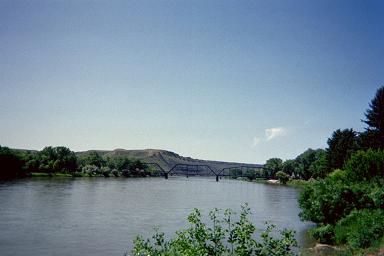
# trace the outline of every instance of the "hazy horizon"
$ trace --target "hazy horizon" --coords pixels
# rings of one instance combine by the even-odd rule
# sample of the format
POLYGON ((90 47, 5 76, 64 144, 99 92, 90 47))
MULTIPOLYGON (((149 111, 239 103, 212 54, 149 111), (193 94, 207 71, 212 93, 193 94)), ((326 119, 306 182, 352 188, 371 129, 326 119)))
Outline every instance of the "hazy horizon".
POLYGON ((361 121, 377 89, 384 84, 384 1, 189 1, 16 1, 0 0, 0 146, 40 150, 45 146, 65 146, 75 151, 151 148, 169 150, 184 156, 210 160, 261 163, 272 157, 287 159, 293 158, 308 148, 325 148, 327 140, 335 129, 351 128, 362 132, 365 126, 361 121))

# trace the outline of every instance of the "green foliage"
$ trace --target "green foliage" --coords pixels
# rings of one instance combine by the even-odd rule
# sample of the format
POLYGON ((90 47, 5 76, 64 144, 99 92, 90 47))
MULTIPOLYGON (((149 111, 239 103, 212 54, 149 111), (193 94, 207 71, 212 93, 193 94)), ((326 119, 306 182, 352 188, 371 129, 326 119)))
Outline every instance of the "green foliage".
POLYGON ((310 235, 320 242, 322 243, 333 244, 334 240, 334 226, 332 225, 328 224, 323 226, 322 226, 312 229, 309 231, 310 235))
POLYGON ((262 174, 261 170, 257 170, 248 168, 245 168, 245 170, 238 168, 231 168, 233 169, 229 169, 228 175, 232 178, 236 179, 237 178, 242 177, 252 180, 256 179, 258 177, 264 177, 263 172, 262 174))
POLYGON ((249 180, 253 180, 259 177, 261 177, 260 172, 258 170, 252 169, 247 169, 244 174, 244 176, 248 178, 249 180))
POLYGON ((209 226, 202 222, 200 210, 195 209, 188 217, 189 227, 176 233, 176 237, 166 241, 163 233, 156 231, 151 240, 138 236, 134 241, 133 255, 160 255, 164 256, 179 255, 239 255, 243 256, 254 255, 261 255, 265 256, 274 255, 278 256, 289 255, 296 255, 292 249, 297 246, 297 242, 294 237, 294 232, 286 229, 279 231, 279 237, 275 233, 276 227, 272 225, 268 225, 266 229, 259 234, 259 239, 255 239, 256 228, 249 219, 250 210, 246 204, 241 211, 239 221, 234 221, 235 215, 230 209, 225 210, 223 216, 218 209, 213 209, 209 214, 211 225, 209 226))
POLYGON ((370 108, 365 112, 366 120, 362 121, 365 123, 369 126, 368 130, 378 131, 378 135, 379 135, 381 139, 383 139, 384 131, 384 85, 377 90, 375 97, 372 100, 369 106, 370 108))
POLYGON ((35 162, 39 164, 38 168, 40 172, 75 172, 77 169, 77 158, 74 152, 68 148, 64 147, 46 147, 37 154, 36 154, 34 158, 30 160, 33 163, 30 165, 34 166, 35 162))
POLYGON ((95 166, 100 168, 106 165, 106 162, 102 157, 97 151, 91 151, 79 157, 79 162, 80 162, 82 166, 90 165, 95 166))
POLYGON ((335 170, 329 174, 328 173, 328 178, 333 180, 336 181, 342 181, 346 182, 347 180, 347 175, 346 171, 338 169, 335 170))
POLYGON ((350 156, 353 152, 357 151, 358 147, 358 140, 357 133, 352 129, 346 129, 342 130, 338 129, 338 130, 334 131, 331 138, 329 138, 327 142, 328 146, 327 150, 327 165, 329 170, 339 169, 343 167, 345 162, 350 156))
POLYGON ((339 244, 347 243, 353 249, 360 248, 364 248, 371 245, 374 240, 378 239, 384 235, 384 183, 383 172, 384 162, 383 151, 370 149, 366 151, 359 151, 352 155, 345 165, 345 170, 336 170, 328 175, 326 179, 313 182, 306 186, 300 196, 299 203, 302 210, 300 215, 303 220, 310 220, 320 224, 320 227, 310 232, 314 237, 322 242, 335 242, 339 244))
POLYGON ((380 238, 384 235, 384 209, 377 209, 373 210, 369 209, 364 209, 362 210, 357 210, 353 211, 347 216, 338 222, 335 227, 335 237, 336 243, 340 244, 347 243, 350 247, 354 248, 365 248, 371 245, 372 242, 380 238))
POLYGON ((308 220, 322 224, 334 224, 339 220, 347 215, 354 209, 372 208, 376 206, 370 193, 373 185, 369 183, 346 183, 341 180, 336 180, 328 177, 327 179, 313 182, 306 186, 299 197, 299 204, 302 210, 299 216, 304 220, 308 220))
POLYGON ((319 149, 315 151, 315 156, 309 167, 309 172, 312 178, 325 178, 329 172, 329 170, 327 164, 327 158, 326 151, 322 149, 319 149))
POLYGON ((283 164, 282 171, 290 175, 294 174, 296 177, 300 177, 306 180, 313 178, 318 178, 318 177, 322 178, 326 176, 328 172, 326 158, 326 154, 325 150, 321 149, 314 150, 312 149, 308 149, 293 160, 286 160, 283 164))
POLYGON ((289 181, 289 177, 288 174, 284 173, 286 172, 280 171, 276 173, 276 177, 277 177, 280 183, 285 184, 289 181))
POLYGON ((234 169, 229 169, 229 175, 231 178, 235 178, 242 177, 242 170, 238 168, 232 168, 234 169))
POLYGON ((267 160, 263 168, 265 172, 266 172, 269 177, 274 178, 277 172, 282 171, 283 166, 283 162, 282 159, 278 158, 272 158, 267 160))
POLYGON ((371 190, 370 196, 376 208, 384 209, 384 182, 382 181, 379 183, 375 183, 375 186, 372 187, 371 190))
POLYGON ((24 177, 26 174, 25 170, 23 169, 24 161, 21 155, 10 149, 6 147, 1 147, 0 145, 0 179, 11 179, 15 178, 24 177))
POLYGON ((352 155, 350 159, 346 162, 345 167, 346 172, 349 180, 354 181, 365 180, 369 180, 374 177, 384 177, 384 150, 376 150, 370 149, 366 151, 359 151, 352 155))
POLYGON ((295 171, 297 167, 297 164, 295 160, 291 159, 289 160, 284 161, 282 168, 282 171, 287 174, 290 175, 294 174, 295 171))
POLYGON ((322 149, 312 150, 314 149, 308 149, 297 157, 295 160, 297 164, 297 168, 295 170, 296 173, 300 174, 300 176, 307 180, 312 177, 317 177, 325 174, 326 165, 323 163, 325 156, 325 151, 322 149))
MULTIPOLYGON (((328 140, 328 146, 325 159, 329 170, 335 170, 322 180, 309 183, 302 192, 299 199, 301 210, 300 217, 304 220, 311 220, 321 225, 317 228, 311 231, 311 235, 322 242, 330 243, 335 242, 339 244, 347 243, 354 253, 357 249, 370 246, 384 236, 384 149, 384 103, 384 87, 381 87, 377 92, 366 113, 365 123, 369 126, 366 131, 358 135, 353 129, 336 130, 328 140)), ((310 170, 316 177, 325 177, 327 170, 324 174, 324 156, 322 156, 310 170)))

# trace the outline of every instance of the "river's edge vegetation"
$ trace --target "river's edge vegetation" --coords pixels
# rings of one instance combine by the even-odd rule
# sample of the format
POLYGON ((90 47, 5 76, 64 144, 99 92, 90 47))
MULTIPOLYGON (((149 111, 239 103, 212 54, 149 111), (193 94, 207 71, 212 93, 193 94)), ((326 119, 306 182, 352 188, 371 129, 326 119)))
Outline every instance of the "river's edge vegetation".
POLYGON ((294 159, 283 161, 278 158, 272 158, 267 161, 264 167, 265 171, 279 179, 280 183, 304 187, 299 199, 301 210, 300 219, 317 223, 317 227, 311 230, 310 234, 321 243, 325 243, 338 246, 337 254, 344 255, 363 255, 384 247, 384 100, 384 87, 380 87, 366 112, 364 123, 368 126, 364 132, 357 132, 352 129, 336 130, 327 141, 328 148, 315 150, 309 149, 294 159))
POLYGON ((296 255, 297 240, 294 237, 295 232, 287 229, 281 230, 277 230, 274 225, 266 223, 266 228, 263 230, 258 230, 249 219, 251 212, 248 205, 244 205, 238 218, 232 210, 228 209, 223 212, 217 209, 213 209, 209 214, 210 223, 206 224, 202 220, 201 212, 196 208, 188 217, 189 227, 185 229, 178 231, 173 238, 166 240, 164 234, 157 229, 151 239, 145 239, 138 235, 134 241, 134 247, 132 251, 132 255, 140 256, 145 255, 160 255, 164 256, 183 255, 236 255, 240 256, 257 255, 268 256, 273 255, 277 256, 296 255))
POLYGON ((42 151, 19 150, 14 150, 0 146, 0 164, 1 168, 0 175, 0 179, 6 180, 11 179, 29 177, 121 177, 139 177, 156 176, 160 175, 156 170, 151 168, 139 160, 126 157, 127 156, 118 156, 102 157, 95 151, 91 151, 85 154, 79 156, 68 148, 64 147, 45 147, 42 151))

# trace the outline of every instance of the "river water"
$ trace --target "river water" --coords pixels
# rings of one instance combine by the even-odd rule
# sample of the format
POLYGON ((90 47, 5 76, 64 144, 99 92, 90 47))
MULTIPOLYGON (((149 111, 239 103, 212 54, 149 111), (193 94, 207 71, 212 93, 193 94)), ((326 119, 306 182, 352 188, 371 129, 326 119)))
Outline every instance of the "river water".
POLYGON ((170 177, 170 179, 158 178, 137 178, 133 179, 115 178, 36 178, 0 183, 0 256, 71 255, 91 255, 95 256, 116 255, 121 256, 132 248, 132 240, 138 233, 148 238, 153 232, 153 227, 157 226, 168 235, 186 226, 186 218, 193 208, 199 208, 205 216, 214 207, 223 209, 231 208, 238 212, 242 203, 247 202, 252 210, 252 218, 257 227, 265 227, 264 222, 270 220, 281 228, 296 229, 299 243, 302 247, 310 247, 313 242, 306 236, 306 231, 312 224, 299 221, 299 210, 297 200, 299 189, 289 187, 223 179, 218 182, 213 178, 200 178, 170 177))

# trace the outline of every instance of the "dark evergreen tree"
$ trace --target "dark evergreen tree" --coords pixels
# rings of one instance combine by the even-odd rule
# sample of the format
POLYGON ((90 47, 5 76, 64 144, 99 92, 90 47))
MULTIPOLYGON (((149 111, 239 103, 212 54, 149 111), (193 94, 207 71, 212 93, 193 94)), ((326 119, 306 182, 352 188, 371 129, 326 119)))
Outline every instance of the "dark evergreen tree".
POLYGON ((354 152, 358 150, 358 140, 357 133, 352 129, 346 129, 342 130, 338 129, 338 130, 334 131, 331 138, 329 138, 327 142, 328 146, 326 150, 327 154, 326 158, 327 160, 327 165, 329 170, 339 169, 342 168, 345 162, 350 156, 354 152))
POLYGON ((361 134, 361 143, 363 148, 384 148, 384 86, 377 90, 376 94, 369 105, 369 109, 367 109, 365 114, 366 120, 362 121, 368 125, 366 132, 361 134))

